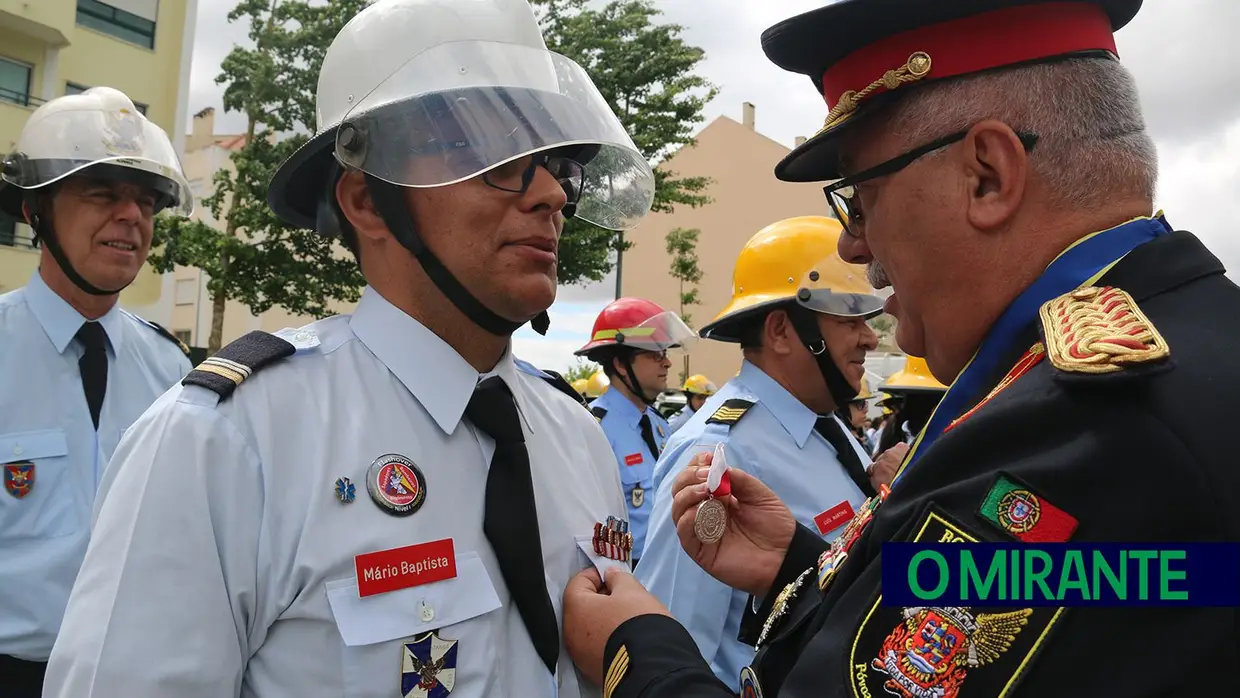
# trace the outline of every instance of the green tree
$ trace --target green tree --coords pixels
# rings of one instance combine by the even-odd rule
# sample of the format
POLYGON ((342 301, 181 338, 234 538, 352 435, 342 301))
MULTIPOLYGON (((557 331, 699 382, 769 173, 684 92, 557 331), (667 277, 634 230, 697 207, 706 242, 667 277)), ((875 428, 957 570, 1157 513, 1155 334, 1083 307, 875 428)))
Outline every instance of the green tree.
POLYGON ((564 372, 564 377, 570 384, 574 381, 580 379, 587 379, 602 368, 599 365, 579 358, 574 365, 564 372))
MULTIPOLYGON (((705 55, 701 49, 688 45, 681 36, 684 27, 676 24, 660 24, 656 21, 661 13, 650 0, 613 0, 600 8, 592 7, 584 0, 531 0, 538 12, 547 47, 576 61, 584 68, 627 129, 635 144, 650 163, 657 162, 679 147, 692 145, 695 128, 704 120, 703 108, 718 93, 715 86, 694 72, 705 55)), ((559 282, 569 284, 601 280, 613 268, 612 251, 620 262, 622 252, 632 245, 623 236, 575 219, 567 223, 559 246, 559 282)), ((711 201, 705 194, 711 180, 703 177, 678 177, 676 173, 662 168, 655 170, 656 186, 653 211, 669 212, 677 205, 700 206, 711 201)))
POLYGON ((307 0, 241 0, 228 15, 229 22, 248 21, 250 47, 236 45, 223 62, 216 83, 226 85, 223 100, 225 111, 238 111, 246 116, 245 146, 230 155, 235 171, 222 169, 214 175, 215 192, 202 202, 223 225, 223 230, 198 222, 164 216, 158 218, 151 262, 156 270, 167 273, 180 264, 205 270, 213 305, 208 354, 221 346, 226 300, 237 299, 257 315, 277 305, 294 313, 322 317, 329 314, 332 301, 357 301, 364 282, 353 260, 336 244, 309 230, 291 228, 280 222, 266 204, 266 188, 277 167, 316 130, 314 105, 318 72, 328 45, 347 21, 368 4, 367 0, 334 0, 326 4, 312 4, 307 0))
MULTIPOLYGON (((700 304, 697 285, 703 277, 703 272, 699 266, 696 247, 701 231, 697 229, 674 228, 665 237, 667 253, 671 256, 670 275, 679 281, 679 315, 686 324, 692 324, 691 315, 685 311, 686 307, 700 304)), ((683 373, 680 379, 682 383, 690 374, 689 357, 687 353, 683 358, 683 373)))

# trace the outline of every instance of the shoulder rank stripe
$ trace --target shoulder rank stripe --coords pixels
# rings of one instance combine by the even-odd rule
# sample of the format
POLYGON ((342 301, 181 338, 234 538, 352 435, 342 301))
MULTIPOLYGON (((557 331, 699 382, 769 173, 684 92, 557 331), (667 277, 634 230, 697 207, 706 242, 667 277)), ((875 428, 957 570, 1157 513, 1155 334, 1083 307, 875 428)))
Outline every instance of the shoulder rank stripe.
POLYGON ((629 664, 629 656, 626 645, 622 645, 613 658, 605 678, 604 687, 604 698, 610 698, 627 672, 629 664))
POLYGON ((756 403, 748 400, 737 398, 727 399, 708 419, 706 423, 712 423, 732 425, 738 422, 751 407, 756 403))
POLYGON ((1116 287, 1085 287, 1046 302, 1040 309, 1040 313, 1048 358, 1058 370, 1073 373, 1101 374, 1121 371, 1127 366, 1159 361, 1168 357, 1170 352, 1167 343, 1137 306, 1130 294, 1116 287))
POLYGON ((208 389, 218 394, 221 399, 226 399, 247 378, 264 367, 294 354, 296 350, 294 345, 274 335, 260 331, 252 331, 224 347, 216 354, 203 361, 182 380, 182 385, 194 385, 208 389))

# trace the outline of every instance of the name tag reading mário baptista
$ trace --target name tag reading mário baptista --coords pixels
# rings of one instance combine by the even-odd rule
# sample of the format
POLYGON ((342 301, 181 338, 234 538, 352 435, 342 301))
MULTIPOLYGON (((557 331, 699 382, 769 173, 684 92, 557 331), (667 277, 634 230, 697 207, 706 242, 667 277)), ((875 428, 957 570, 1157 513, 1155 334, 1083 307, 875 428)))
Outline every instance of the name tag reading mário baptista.
POLYGON ((368 596, 455 578, 457 574, 456 563, 452 538, 359 555, 355 559, 356 576, 360 598, 368 596))

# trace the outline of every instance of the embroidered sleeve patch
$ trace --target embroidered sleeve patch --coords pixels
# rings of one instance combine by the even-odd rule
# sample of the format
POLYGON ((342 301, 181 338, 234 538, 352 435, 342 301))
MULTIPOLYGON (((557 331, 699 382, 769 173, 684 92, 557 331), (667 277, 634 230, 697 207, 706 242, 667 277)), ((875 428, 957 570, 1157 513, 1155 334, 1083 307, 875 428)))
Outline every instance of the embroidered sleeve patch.
MULTIPOLYGON (((855 698, 889 695, 904 698, 957 698, 961 696, 1009 696, 1064 612, 1062 608, 906 607, 883 606, 881 594, 862 622, 853 641, 849 664, 849 681, 855 698)), ((912 540, 939 543, 977 542, 979 538, 932 505, 923 516, 912 540)))
POLYGON ((1004 532, 1024 542, 1039 543, 1065 542, 1071 538, 1078 524, 1077 519, 1052 504, 1023 483, 1010 475, 1000 474, 978 509, 978 515, 1004 532))
POLYGON ((626 673, 629 665, 629 656, 626 645, 622 645, 613 658, 605 677, 603 698, 611 698, 611 697, 626 673))
POLYGON ((1056 368, 1064 372, 1097 374, 1117 372, 1128 366, 1165 360, 1170 354, 1167 343, 1137 306, 1131 296, 1123 290, 1112 287, 1087 287, 1068 293, 1046 303, 1039 309, 1048 357, 1056 368))
POLYGON ((751 401, 738 398, 734 398, 725 401, 707 420, 708 424, 712 423, 733 425, 739 421, 744 415, 755 403, 751 401))

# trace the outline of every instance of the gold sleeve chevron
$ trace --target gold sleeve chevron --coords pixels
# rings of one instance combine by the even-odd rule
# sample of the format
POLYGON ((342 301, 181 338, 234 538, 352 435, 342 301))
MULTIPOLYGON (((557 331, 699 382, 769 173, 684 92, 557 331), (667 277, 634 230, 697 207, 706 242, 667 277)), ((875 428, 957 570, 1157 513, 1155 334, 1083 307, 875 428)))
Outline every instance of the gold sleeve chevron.
POLYGON ((629 665, 629 656, 626 645, 622 645, 616 654, 613 658, 605 677, 603 698, 611 698, 611 697, 626 673, 629 665))

